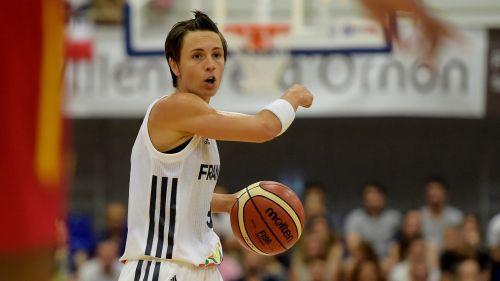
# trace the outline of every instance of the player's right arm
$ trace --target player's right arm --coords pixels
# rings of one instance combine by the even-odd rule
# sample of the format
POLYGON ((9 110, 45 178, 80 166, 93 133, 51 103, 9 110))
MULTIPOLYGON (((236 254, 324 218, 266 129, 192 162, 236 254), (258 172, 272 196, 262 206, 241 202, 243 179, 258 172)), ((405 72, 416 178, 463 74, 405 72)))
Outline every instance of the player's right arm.
MULTIPOLYGON (((153 109, 150 115, 150 120, 149 129, 152 130, 165 132, 167 134, 172 132, 184 135, 194 134, 218 140, 250 142, 264 142, 272 139, 281 133, 282 125, 280 119, 272 112, 268 110, 262 110, 255 115, 237 114, 233 114, 225 112, 219 112, 212 108, 202 99, 196 95, 188 93, 176 93, 158 102, 153 109)), ((302 86, 294 85, 286 91, 281 98, 287 101, 293 108, 296 111, 299 106, 305 107, 309 107, 312 103, 313 98, 310 92, 302 86)))

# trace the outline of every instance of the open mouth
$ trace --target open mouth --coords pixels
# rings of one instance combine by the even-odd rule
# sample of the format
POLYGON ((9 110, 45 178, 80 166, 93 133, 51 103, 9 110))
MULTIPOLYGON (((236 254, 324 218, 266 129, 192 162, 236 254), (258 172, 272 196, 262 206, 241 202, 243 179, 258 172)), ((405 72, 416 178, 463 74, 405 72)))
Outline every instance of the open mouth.
POLYGON ((204 80, 205 82, 211 85, 215 84, 216 80, 214 76, 209 76, 208 78, 204 80))

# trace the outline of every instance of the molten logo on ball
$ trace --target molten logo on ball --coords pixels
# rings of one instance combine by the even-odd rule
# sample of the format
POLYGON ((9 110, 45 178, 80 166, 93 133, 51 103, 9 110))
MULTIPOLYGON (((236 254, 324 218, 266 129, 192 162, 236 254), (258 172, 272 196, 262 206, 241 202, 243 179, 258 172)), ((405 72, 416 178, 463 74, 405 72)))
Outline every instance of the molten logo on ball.
POLYGON ((284 222, 283 221, 273 209, 274 208, 267 208, 265 212, 268 216, 280 230, 282 234, 289 243, 294 237, 291 233, 291 232, 288 228, 288 224, 284 222))

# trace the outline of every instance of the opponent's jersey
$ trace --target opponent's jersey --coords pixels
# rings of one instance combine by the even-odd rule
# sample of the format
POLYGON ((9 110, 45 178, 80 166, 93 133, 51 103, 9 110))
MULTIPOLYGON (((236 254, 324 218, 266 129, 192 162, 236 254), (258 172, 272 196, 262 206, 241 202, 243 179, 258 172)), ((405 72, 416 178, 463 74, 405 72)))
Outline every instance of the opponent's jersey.
POLYGON ((150 139, 147 127, 149 114, 157 99, 148 109, 132 149, 129 194, 128 219, 128 232, 125 251, 120 260, 175 260, 197 265, 207 265, 220 263, 222 259, 222 252, 219 239, 212 228, 210 205, 213 191, 218 177, 220 162, 216 141, 195 135, 180 152, 169 154, 163 153, 155 149, 150 139))

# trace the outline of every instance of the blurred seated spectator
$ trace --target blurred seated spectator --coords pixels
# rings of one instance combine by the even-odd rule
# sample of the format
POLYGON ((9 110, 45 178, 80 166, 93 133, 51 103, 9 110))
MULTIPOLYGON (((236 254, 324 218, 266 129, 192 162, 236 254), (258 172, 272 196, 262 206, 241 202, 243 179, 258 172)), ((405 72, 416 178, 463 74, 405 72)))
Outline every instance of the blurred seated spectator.
POLYGON ((401 220, 401 214, 397 210, 385 208, 385 193, 381 184, 375 183, 369 183, 364 186, 362 194, 363 196, 363 208, 359 208, 352 211, 347 215, 345 227, 346 237, 347 241, 352 241, 348 236, 359 235, 361 239, 370 243, 379 257, 386 257, 388 254, 389 243, 394 236, 401 220))
POLYGON ((461 228, 462 234, 464 241, 470 248, 483 251, 484 250, 483 245, 481 238, 481 228, 478 217, 473 214, 466 214, 461 224, 461 228))
POLYGON ((318 216, 308 220, 302 236, 301 241, 292 256, 292 263, 290 271, 290 280, 295 280, 299 281, 308 280, 310 271, 310 262, 314 260, 318 261, 321 260, 325 261, 326 265, 325 274, 325 280, 339 280, 341 272, 341 261, 343 253, 342 247, 336 235, 331 229, 326 218, 323 216, 318 216))
POLYGON ((280 271, 282 270, 279 265, 272 256, 264 256, 253 252, 248 250, 243 250, 242 256, 242 263, 244 267, 244 274, 242 278, 238 279, 238 281, 282 281, 286 280, 284 272, 280 271))
POLYGON ((321 258, 316 258, 309 261, 307 266, 308 268, 308 277, 310 277, 306 280, 313 281, 322 281, 333 280, 329 278, 328 279, 329 275, 327 272, 327 261, 321 258))
POLYGON ((500 280, 500 212, 491 219, 488 225, 487 234, 487 240, 490 253, 492 260, 492 273, 491 280, 500 280))
POLYGON ((423 231, 424 236, 427 242, 434 244, 439 251, 442 247, 443 235, 444 230, 448 227, 457 225, 462 221, 463 215, 460 210, 447 204, 448 189, 449 187, 447 183, 443 178, 436 176, 430 176, 425 183, 425 195, 426 205, 421 208, 423 231))
POLYGON ((306 218, 320 216, 327 216, 326 197, 326 189, 323 183, 316 181, 310 181, 305 184, 304 195, 304 207, 306 218))
POLYGON ((480 267, 479 263, 476 259, 468 258, 470 259, 465 259, 459 262, 456 267, 454 271, 454 281, 485 281, 488 279, 482 279, 480 271, 480 267))
POLYGON ((80 267, 89 257, 93 255, 94 250, 95 246, 95 237, 90 218, 84 215, 70 215, 68 219, 69 244, 70 258, 70 268, 72 272, 78 271, 80 267))
POLYGON ((406 243, 405 248, 402 252, 404 256, 402 261, 396 265, 390 273, 389 278, 390 281, 413 281, 414 279, 418 279, 428 281, 440 281, 440 273, 436 266, 429 262, 429 253, 425 242, 421 236, 415 236, 404 242, 406 243))
POLYGON ((399 229, 396 233, 394 237, 389 246, 389 254, 387 262, 393 265, 403 260, 404 259, 406 247, 409 241, 416 237, 422 236, 422 228, 420 212, 417 210, 408 210, 405 214, 401 225, 399 229))
POLYGON ((219 271, 223 280, 228 281, 233 281, 240 280, 243 276, 242 267, 239 261, 231 255, 229 255, 225 253, 224 256, 222 263, 218 266, 219 271))
POLYGON ((366 243, 361 243, 359 248, 361 255, 354 265, 351 273, 347 275, 345 280, 350 281, 383 281, 385 280, 381 269, 379 265, 378 259, 374 251, 370 245, 366 243))
POLYGON ((78 274, 79 278, 79 281, 114 281, 118 280, 122 266, 123 266, 118 260, 118 247, 117 243, 113 240, 104 240, 99 243, 97 249, 96 257, 87 261, 83 263, 78 274))
POLYGON ((442 273, 443 280, 453 280, 453 273, 456 266, 461 260, 464 256, 463 249, 464 244, 460 236, 460 229, 457 225, 453 227, 448 227, 444 232, 444 241, 441 254, 440 255, 440 269, 442 273))
POLYGON ((359 262, 354 269, 351 281, 383 281, 385 280, 382 273, 380 268, 377 262, 368 260, 367 260, 359 262))
POLYGON ((431 273, 429 271, 430 267, 429 267, 428 263, 424 262, 415 262, 417 263, 413 263, 409 269, 409 279, 407 280, 416 281, 423 281, 434 280, 436 279, 432 279, 431 273))
POLYGON ((352 248, 348 249, 348 254, 347 258, 343 261, 342 265, 341 280, 351 280, 356 281, 354 275, 357 268, 362 263, 366 261, 377 262, 377 270, 380 269, 378 263, 378 258, 371 245, 367 242, 360 240, 358 236, 353 235, 348 239, 352 239, 347 243, 352 248))
POLYGON ((127 225, 126 208, 124 204, 120 202, 112 202, 106 205, 106 218, 105 227, 103 231, 98 236, 98 241, 107 240, 112 240, 116 242, 119 247, 119 255, 121 256, 125 249, 126 238, 127 232, 127 225))
POLYGON ((480 279, 488 280, 490 273, 490 258, 486 251, 481 246, 480 239, 479 226, 470 226, 478 222, 470 218, 465 220, 460 226, 452 227, 446 229, 444 237, 443 251, 440 258, 440 264, 443 280, 456 280, 457 268, 464 260, 471 259, 475 260, 478 264, 480 273, 483 277, 480 279))

